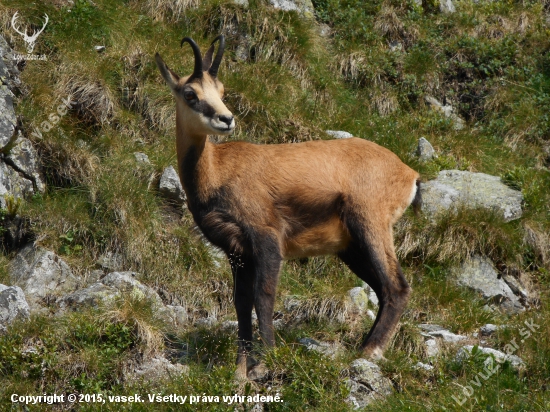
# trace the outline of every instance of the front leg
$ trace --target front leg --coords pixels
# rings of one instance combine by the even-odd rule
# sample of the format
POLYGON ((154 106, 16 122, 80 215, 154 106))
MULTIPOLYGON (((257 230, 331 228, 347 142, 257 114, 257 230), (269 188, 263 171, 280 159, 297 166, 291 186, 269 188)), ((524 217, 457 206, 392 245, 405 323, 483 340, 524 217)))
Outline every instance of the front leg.
POLYGON ((234 279, 234 303, 236 310, 238 322, 238 343, 237 370, 236 374, 238 379, 246 379, 248 370, 256 363, 249 355, 252 347, 252 311, 254 303, 254 291, 255 275, 254 264, 251 259, 246 259, 242 256, 231 255, 229 257, 234 279))

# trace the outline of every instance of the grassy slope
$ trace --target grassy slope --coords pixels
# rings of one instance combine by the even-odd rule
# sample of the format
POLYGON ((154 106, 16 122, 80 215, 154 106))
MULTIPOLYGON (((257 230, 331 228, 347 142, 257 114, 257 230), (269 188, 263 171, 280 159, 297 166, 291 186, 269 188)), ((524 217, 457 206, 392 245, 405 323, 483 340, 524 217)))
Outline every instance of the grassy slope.
MULTIPOLYGON (((219 319, 234 319, 229 266, 217 267, 193 231, 190 215, 179 216, 156 195, 153 183, 166 166, 175 164, 173 102, 157 71, 152 57, 157 50, 180 75, 192 71, 191 51, 177 47, 182 35, 191 35, 204 48, 219 31, 247 33, 252 61, 238 61, 232 36, 219 74, 226 87, 228 105, 239 118, 235 138, 264 143, 326 138, 323 129, 345 130, 390 148, 427 178, 448 167, 500 175, 511 185, 522 189, 526 199, 525 218, 507 224, 482 211, 465 212, 433 224, 407 215, 396 230, 403 267, 415 292, 382 368, 400 390, 386 401, 373 405, 371 410, 549 410, 550 400, 547 389, 550 372, 550 325, 549 286, 550 176, 544 147, 550 143, 550 68, 548 12, 539 2, 458 3, 458 13, 443 16, 429 0, 422 8, 411 2, 376 2, 316 0, 317 22, 329 24, 331 39, 320 37, 316 23, 266 8, 260 1, 251 1, 248 10, 224 1, 205 1, 182 12, 161 6, 195 2, 77 0, 70 11, 54 2, 4 1, 0 1, 1 31, 22 50, 23 45, 8 26, 15 9, 30 19, 48 13, 51 21, 34 51, 48 54, 47 62, 29 62, 21 76, 29 91, 17 102, 28 134, 42 153, 49 190, 24 204, 19 212, 29 219, 41 244, 59 253, 83 276, 93 269, 97 257, 107 250, 122 253, 126 268, 141 272, 141 280, 160 291, 167 304, 187 304, 191 318, 215 313, 219 319), (482 368, 474 362, 458 368, 451 355, 440 358, 431 372, 416 371, 412 365, 425 358, 419 333, 411 325, 421 321, 441 324, 456 332, 469 333, 488 321, 510 326, 493 339, 493 347, 501 348, 519 334, 520 323, 529 318, 542 327, 537 336, 526 340, 516 354, 527 362, 527 372, 519 375, 507 368, 484 384, 460 409, 452 398, 482 368), (541 296, 538 309, 511 319, 481 310, 483 302, 446 282, 449 267, 470 252, 486 253, 502 267, 516 268, 530 276, 541 296), (40 141, 29 135, 69 93, 84 102, 40 141), (427 108, 422 97, 427 94, 449 101, 467 121, 466 129, 456 132, 448 120, 427 108), (419 137, 424 135, 436 148, 440 158, 422 165, 411 154, 419 137), (133 152, 145 151, 153 165, 137 167, 133 152), (401 50, 391 51, 387 44, 399 41, 401 50), (92 46, 105 45, 107 51, 98 55, 92 46)), ((122 394, 154 392, 189 394, 231 394, 238 390, 232 379, 236 334, 190 327, 179 332, 158 323, 143 302, 126 301, 110 312, 86 312, 54 318, 38 316, 31 322, 14 326, 0 341, 0 403, 11 393, 73 392, 122 394), (163 350, 163 345, 173 348, 189 347, 190 377, 153 387, 130 387, 121 380, 123 367, 145 353, 163 350), (39 354, 23 352, 28 345, 39 346, 39 354)), ((359 281, 334 258, 317 258, 303 264, 288 261, 282 270, 278 306, 286 295, 297 294, 308 301, 311 322, 279 332, 278 348, 265 354, 266 363, 275 373, 270 385, 238 389, 244 391, 281 390, 285 402, 268 410, 347 410, 341 371, 357 354, 353 351, 371 322, 356 319, 328 324, 313 315, 323 306, 338 315, 345 311, 344 292, 359 281), (343 356, 332 361, 297 347, 297 339, 306 336, 342 343, 347 350, 343 356)), ((0 282, 8 283, 5 267, 10 256, 1 256, 0 282)), ((212 405, 199 405, 197 410, 215 410, 212 405)))

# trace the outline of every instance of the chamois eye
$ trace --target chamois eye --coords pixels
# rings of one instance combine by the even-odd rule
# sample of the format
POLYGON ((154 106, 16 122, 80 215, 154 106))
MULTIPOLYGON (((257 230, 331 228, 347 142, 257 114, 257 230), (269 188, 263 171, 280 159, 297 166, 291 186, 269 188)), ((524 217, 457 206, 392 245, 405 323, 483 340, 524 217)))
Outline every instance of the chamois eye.
POLYGON ((194 91, 186 90, 188 91, 184 91, 183 95, 186 100, 189 101, 196 99, 197 97, 196 93, 194 91))

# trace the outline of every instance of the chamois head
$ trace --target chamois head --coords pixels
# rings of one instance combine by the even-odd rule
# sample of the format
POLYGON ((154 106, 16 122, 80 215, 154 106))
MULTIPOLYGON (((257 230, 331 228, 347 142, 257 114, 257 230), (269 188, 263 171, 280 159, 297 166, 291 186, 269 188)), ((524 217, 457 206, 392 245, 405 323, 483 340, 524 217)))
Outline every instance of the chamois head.
POLYGON ((166 65, 158 53, 155 56, 160 72, 175 96, 177 104, 178 118, 195 134, 226 135, 231 133, 235 127, 234 117, 222 101, 224 90, 222 83, 217 78, 218 69, 222 59, 225 45, 224 35, 219 35, 212 43, 203 60, 199 46, 190 38, 186 37, 181 40, 181 47, 186 42, 190 44, 194 53, 195 62, 193 74, 186 77, 180 77, 166 65), (219 45, 214 60, 212 60, 215 44, 219 39, 219 45))

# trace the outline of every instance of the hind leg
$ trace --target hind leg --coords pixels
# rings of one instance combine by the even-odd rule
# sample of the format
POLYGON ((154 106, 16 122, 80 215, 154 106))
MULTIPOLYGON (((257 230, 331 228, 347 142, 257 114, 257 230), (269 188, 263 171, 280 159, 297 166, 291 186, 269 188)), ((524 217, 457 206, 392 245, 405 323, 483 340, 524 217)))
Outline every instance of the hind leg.
POLYGON ((366 356, 374 358, 380 358, 394 334, 401 316, 409 299, 411 290, 400 268, 394 249, 391 228, 386 229, 372 225, 360 225, 356 223, 350 231, 353 241, 347 249, 338 255, 354 273, 373 288, 379 299, 379 308, 377 316, 373 325, 363 342, 362 349, 366 356))
POLYGON ((273 324, 273 316, 279 272, 281 267, 282 259, 278 242, 274 237, 268 236, 264 236, 257 244, 255 258, 255 276, 256 280, 254 294, 255 292, 254 302, 255 308, 258 318, 260 336, 263 342, 266 346, 271 347, 275 344, 273 324))

